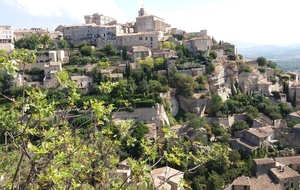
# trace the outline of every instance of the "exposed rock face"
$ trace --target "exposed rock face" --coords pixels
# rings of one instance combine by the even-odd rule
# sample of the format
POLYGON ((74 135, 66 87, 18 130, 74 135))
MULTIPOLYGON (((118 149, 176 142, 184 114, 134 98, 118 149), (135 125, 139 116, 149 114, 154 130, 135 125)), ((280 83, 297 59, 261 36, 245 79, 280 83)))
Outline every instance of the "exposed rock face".
POLYGON ((223 100, 223 101, 227 100, 229 96, 231 93, 231 87, 236 81, 238 74, 237 64, 236 61, 229 61, 224 59, 220 59, 216 64, 215 72, 211 76, 208 81, 209 85, 209 90, 214 93, 217 93, 223 100))
POLYGON ((204 114, 205 109, 208 101, 207 101, 206 97, 205 99, 200 98, 203 93, 196 93, 192 96, 188 97, 179 96, 178 98, 180 106, 185 112, 189 112, 193 113, 202 117, 204 114))
POLYGON ((175 96, 176 89, 171 89, 169 92, 162 94, 161 95, 162 98, 166 99, 170 102, 171 106, 172 116, 176 116, 178 112, 179 108, 179 103, 175 96))
POLYGON ((238 77, 238 81, 239 85, 244 93, 248 92, 252 92, 257 90, 258 88, 258 82, 262 80, 264 78, 263 75, 261 75, 259 71, 255 70, 257 71, 251 72, 242 72, 238 77))

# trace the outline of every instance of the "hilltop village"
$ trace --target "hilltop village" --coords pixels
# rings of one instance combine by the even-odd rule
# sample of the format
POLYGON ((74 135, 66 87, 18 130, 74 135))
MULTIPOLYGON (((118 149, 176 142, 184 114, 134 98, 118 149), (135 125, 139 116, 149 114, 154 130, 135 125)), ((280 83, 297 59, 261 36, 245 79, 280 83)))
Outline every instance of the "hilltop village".
POLYGON ((237 190, 300 189, 300 111, 300 87, 298 73, 290 72, 286 73, 276 67, 276 63, 262 57, 252 60, 245 60, 234 44, 214 39, 205 29, 198 32, 188 32, 172 27, 162 19, 145 11, 142 7, 138 12, 135 22, 118 23, 116 19, 96 13, 84 16, 85 23, 66 26, 61 24, 54 31, 38 28, 13 30, 11 26, 0 26, 0 100, 0 137, 2 164, 0 171, 0 187, 15 189, 166 189, 237 190))

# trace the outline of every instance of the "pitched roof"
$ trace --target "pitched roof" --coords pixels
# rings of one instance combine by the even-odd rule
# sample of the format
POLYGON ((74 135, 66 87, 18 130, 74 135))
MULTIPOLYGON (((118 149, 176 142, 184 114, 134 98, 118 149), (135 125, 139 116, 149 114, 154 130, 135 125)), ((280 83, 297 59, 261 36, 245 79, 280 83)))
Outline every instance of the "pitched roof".
POLYGON ((296 164, 300 164, 300 156, 290 156, 288 157, 279 157, 275 158, 276 162, 277 162, 284 165, 296 164))
POLYGON ((294 170, 287 166, 285 166, 281 169, 277 168, 271 168, 270 170, 273 174, 274 175, 279 179, 282 179, 296 177, 300 177, 300 174, 294 170))
POLYGON ((255 136, 259 138, 264 138, 269 136, 269 133, 273 131, 274 130, 270 128, 269 130, 269 127, 260 127, 262 128, 250 129, 246 132, 248 132, 255 136))
POLYGON ((234 180, 233 184, 232 182, 232 185, 241 186, 249 186, 251 185, 251 181, 249 177, 243 176, 241 176, 234 180))
POLYGON ((253 159, 256 164, 259 165, 273 163, 275 163, 275 160, 271 158, 262 158, 258 159, 253 159))
POLYGON ((282 190, 281 185, 277 183, 274 183, 271 179, 268 174, 263 174, 265 175, 259 175, 261 176, 251 178, 251 189, 256 190, 282 190))
POLYGON ((168 179, 168 181, 178 184, 183 177, 183 172, 180 171, 170 167, 166 166, 167 167, 163 167, 152 170, 151 174, 153 178, 153 179, 157 178, 161 180, 165 180, 168 179))

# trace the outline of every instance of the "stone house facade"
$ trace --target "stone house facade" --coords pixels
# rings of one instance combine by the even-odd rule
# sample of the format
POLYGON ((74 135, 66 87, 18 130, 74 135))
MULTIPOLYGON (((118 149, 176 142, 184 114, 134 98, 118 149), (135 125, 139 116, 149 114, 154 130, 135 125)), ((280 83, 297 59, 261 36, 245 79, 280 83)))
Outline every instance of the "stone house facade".
POLYGON ((251 185, 251 181, 249 177, 243 176, 241 176, 239 177, 233 181, 232 186, 232 190, 250 190, 251 185))
POLYGON ((184 43, 187 47, 189 51, 190 52, 194 54, 195 56, 200 54, 199 50, 200 51, 205 51, 206 53, 206 55, 208 55, 210 50, 211 50, 212 42, 211 38, 208 36, 203 36, 199 37, 196 37, 189 40, 186 40, 184 43))
POLYGON ((288 166, 280 166, 272 168, 270 170, 270 175, 275 179, 275 183, 278 183, 285 189, 291 188, 295 190, 299 190, 299 188, 300 174, 292 169, 288 166))
POLYGON ((276 161, 274 159, 270 158, 262 158, 260 159, 254 159, 253 162, 253 169, 255 173, 257 176, 260 175, 267 173, 268 173, 271 168, 275 168, 276 166, 276 161))
MULTIPOLYGON (((280 163, 276 161, 276 158, 262 158, 260 159, 254 159, 253 162, 253 170, 258 177, 263 176, 268 176, 269 179, 271 179, 273 184, 276 184, 276 186, 280 186, 282 190, 283 189, 286 189, 291 188, 295 190, 299 190, 299 188, 300 174, 288 166, 280 163)), ((264 183, 268 182, 267 181, 266 179, 264 183)))
POLYGON ((258 128, 252 128, 252 129, 235 132, 233 138, 230 139, 230 144, 232 149, 243 149, 249 154, 252 152, 256 152, 256 150, 260 147, 267 148, 274 138, 274 130, 270 127, 262 127, 258 128))
POLYGON ((158 50, 159 48, 159 43, 163 38, 163 32, 161 31, 154 31, 150 32, 143 32, 128 34, 122 34, 118 36, 117 35, 116 42, 117 49, 120 49, 125 46, 131 48, 129 47, 138 46, 144 46, 149 48, 153 50, 158 50))
POLYGON ((161 57, 167 59, 171 58, 175 56, 177 56, 177 52, 175 50, 167 49, 162 49, 158 50, 154 52, 153 53, 153 58, 157 58, 161 57))
POLYGON ((133 45, 132 50, 131 60, 134 61, 139 57, 139 58, 144 59, 149 56, 150 58, 152 55, 151 49, 144 46, 134 46, 133 45))
POLYGON ((48 88, 52 87, 56 87, 54 86, 58 85, 57 80, 55 73, 58 72, 62 72, 62 66, 60 62, 49 62, 51 63, 46 63, 44 66, 44 76, 45 76, 43 80, 43 85, 48 88))
POLYGON ((92 88, 93 85, 92 78, 91 78, 87 76, 71 76, 71 81, 73 81, 77 84, 76 85, 79 89, 88 90, 91 88, 92 88))
POLYGON ((290 156, 286 157, 277 157, 275 158, 276 162, 281 163, 279 164, 285 165, 290 167, 294 170, 296 171, 300 171, 300 156, 290 156))

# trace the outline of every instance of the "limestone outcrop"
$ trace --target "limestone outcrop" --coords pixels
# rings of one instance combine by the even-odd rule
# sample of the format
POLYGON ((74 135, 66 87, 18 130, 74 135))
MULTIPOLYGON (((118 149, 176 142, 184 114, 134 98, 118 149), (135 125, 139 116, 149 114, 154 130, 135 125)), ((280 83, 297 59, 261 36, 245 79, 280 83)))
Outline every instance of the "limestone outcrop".
POLYGON ((207 93, 207 91, 202 93, 196 93, 192 96, 187 97, 179 96, 178 99, 180 107, 186 112, 190 112, 200 116, 202 117, 206 108, 206 106, 208 102, 207 98, 203 98, 203 94, 204 96, 206 92, 207 93))

